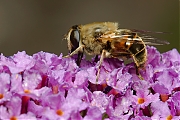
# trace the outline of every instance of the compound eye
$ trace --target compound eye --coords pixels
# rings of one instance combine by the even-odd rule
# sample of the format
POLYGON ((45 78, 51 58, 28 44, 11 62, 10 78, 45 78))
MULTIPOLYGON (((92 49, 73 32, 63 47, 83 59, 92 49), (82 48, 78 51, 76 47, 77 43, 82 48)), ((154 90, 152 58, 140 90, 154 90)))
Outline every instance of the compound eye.
POLYGON ((80 35, 79 30, 77 29, 73 29, 71 32, 70 36, 71 48, 71 52, 72 52, 78 48, 79 47, 80 35))

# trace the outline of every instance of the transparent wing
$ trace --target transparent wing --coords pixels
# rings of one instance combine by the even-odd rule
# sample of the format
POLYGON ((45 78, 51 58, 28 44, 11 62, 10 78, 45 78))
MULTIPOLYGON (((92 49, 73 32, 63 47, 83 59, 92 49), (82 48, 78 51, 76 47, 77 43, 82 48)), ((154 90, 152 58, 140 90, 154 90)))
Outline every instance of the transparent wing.
POLYGON ((120 34, 110 33, 102 35, 101 36, 101 37, 97 39, 102 40, 106 40, 104 41, 109 40, 111 41, 116 40, 120 41, 123 40, 128 40, 128 41, 133 43, 134 41, 135 40, 136 40, 136 44, 139 40, 139 44, 143 44, 144 42, 144 44, 149 45, 166 45, 170 44, 169 42, 165 40, 161 40, 157 38, 151 37, 153 36, 146 34, 149 33, 159 33, 157 34, 161 33, 159 34, 163 33, 167 33, 165 32, 154 32, 142 30, 138 30, 132 29, 133 30, 125 29, 120 29, 121 33, 120 34), (134 38, 133 36, 135 35, 133 33, 137 34, 139 37, 134 38), (143 43, 142 42, 143 40, 143 43))
POLYGON ((166 33, 171 34, 170 32, 156 32, 144 30, 131 29, 131 31, 137 33, 142 39, 145 44, 150 45, 166 45, 171 44, 169 42, 165 40, 161 40, 157 38, 153 37, 150 35, 149 36, 150 33, 155 34, 168 34, 166 33))
POLYGON ((164 40, 160 40, 156 38, 154 38, 150 36, 143 36, 141 37, 144 43, 148 45, 166 45, 171 44, 169 42, 164 40))
POLYGON ((144 34, 151 33, 164 34, 165 33, 172 34, 169 32, 163 32, 155 31, 151 31, 143 30, 131 29, 132 32, 141 33, 146 33, 144 34))

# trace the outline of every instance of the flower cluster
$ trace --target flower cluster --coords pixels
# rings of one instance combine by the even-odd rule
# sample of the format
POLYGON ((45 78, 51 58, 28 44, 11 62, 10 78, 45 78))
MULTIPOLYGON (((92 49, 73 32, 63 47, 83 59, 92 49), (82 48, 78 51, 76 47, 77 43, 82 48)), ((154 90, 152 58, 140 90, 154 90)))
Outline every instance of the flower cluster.
POLYGON ((99 78, 97 84, 96 78, 99 62, 95 62, 94 58, 90 61, 88 61, 83 58, 80 66, 77 66, 75 59, 76 56, 69 58, 63 58, 62 55, 58 56, 57 55, 45 52, 39 52, 31 56, 28 55, 24 52, 19 52, 10 57, 5 57, 2 53, 0 56, 0 119, 21 120, 65 120, 69 119, 84 120, 115 120, 119 119, 140 120, 180 120, 180 55, 176 49, 174 49, 165 53, 161 54, 153 47, 148 47, 147 45, 148 57, 145 68, 139 72, 145 80, 141 80, 137 77, 135 68, 133 63, 124 64, 123 60, 112 58, 105 58, 102 64, 99 78))

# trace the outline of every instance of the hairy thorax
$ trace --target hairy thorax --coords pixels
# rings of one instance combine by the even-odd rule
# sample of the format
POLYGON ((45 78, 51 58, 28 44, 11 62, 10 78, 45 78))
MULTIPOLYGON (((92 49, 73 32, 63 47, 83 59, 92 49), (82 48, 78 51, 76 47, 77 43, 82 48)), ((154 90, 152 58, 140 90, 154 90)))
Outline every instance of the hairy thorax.
POLYGON ((107 44, 105 43, 103 43, 97 40, 94 40, 92 37, 91 39, 93 40, 88 39, 90 40, 84 39, 82 39, 82 44, 85 45, 84 49, 87 54, 92 55, 97 55, 101 54, 103 49, 106 49, 107 44))

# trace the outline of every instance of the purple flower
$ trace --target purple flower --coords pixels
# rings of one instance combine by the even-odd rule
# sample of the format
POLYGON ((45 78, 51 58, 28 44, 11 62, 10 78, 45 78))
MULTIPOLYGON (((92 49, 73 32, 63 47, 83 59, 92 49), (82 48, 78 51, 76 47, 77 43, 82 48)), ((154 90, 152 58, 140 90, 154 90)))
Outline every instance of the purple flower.
POLYGON ((173 49, 167 52, 162 54, 162 62, 167 64, 167 63, 171 64, 178 61, 179 63, 180 61, 180 55, 176 49, 173 49))
POLYGON ((110 118, 115 119, 128 119, 132 114, 133 116, 133 110, 130 106, 132 105, 132 101, 130 100, 131 98, 127 96, 129 96, 127 92, 127 95, 123 96, 119 98, 113 97, 115 98, 111 97, 109 104, 108 103, 107 114, 108 114, 110 118))
POLYGON ((78 87, 82 86, 81 87, 85 86, 88 81, 88 72, 86 70, 82 70, 78 72, 77 72, 75 76, 74 86, 75 85, 76 86, 80 86, 78 87))
MULTIPOLYGON (((155 82, 155 86, 156 85, 164 87, 164 89, 167 89, 167 92, 171 93, 173 89, 179 86, 180 86, 179 76, 177 72, 172 69, 165 69, 165 70, 160 72, 156 74, 156 78, 157 82, 155 82)), ((158 90, 163 91, 159 89, 161 88, 157 89, 156 88, 156 92, 160 91, 158 90)))
POLYGON ((123 68, 121 68, 113 70, 110 74, 109 72, 109 77, 107 81, 107 84, 117 90, 122 92, 126 91, 127 87, 128 88, 132 81, 132 75, 127 72, 124 73, 123 70, 123 68))
POLYGON ((170 107, 171 113, 173 116, 180 116, 180 91, 177 92, 167 101, 170 107))
POLYGON ((102 114, 100 110, 96 107, 90 107, 89 109, 88 107, 87 114, 84 118, 84 120, 95 120, 102 119, 102 114))
POLYGON ((29 56, 23 51, 24 52, 19 52, 13 56, 8 58, 4 57, 1 53, 0 60, 1 58, 0 65, 8 67, 9 71, 12 73, 19 73, 25 70, 27 70, 34 66, 35 62, 33 58, 30 56, 29 56))
POLYGON ((173 116, 172 116, 169 108, 167 102, 158 101, 156 102, 155 102, 151 104, 151 108, 153 115, 151 118, 154 119, 160 119, 165 120, 163 119, 173 118, 173 116))
POLYGON ((125 119, 134 120, 166 119, 171 120, 175 120, 180 119, 180 64, 180 55, 176 49, 171 50, 165 53, 158 52, 156 48, 147 46, 148 58, 144 69, 140 69, 140 73, 145 80, 140 80, 136 74, 136 70, 133 63, 125 64, 121 59, 111 58, 106 58, 104 59, 100 68, 100 74, 96 82, 97 72, 99 69, 99 62, 92 58, 92 60, 88 61, 83 57, 80 67, 76 63, 77 54, 70 58, 63 58, 62 54, 58 56, 57 55, 41 51, 32 56, 28 55, 23 51, 9 57, 5 57, 2 53, 0 57, 0 119, 43 119, 63 119, 94 120, 98 119, 111 120, 125 119))
POLYGON ((152 65, 154 67, 159 66, 161 63, 161 55, 159 51, 158 52, 156 48, 151 46, 152 47, 147 46, 147 55, 148 53, 147 59, 147 63, 152 65))
POLYGON ((10 75, 6 73, 0 73, 0 104, 2 104, 7 101, 11 101, 10 100, 12 96, 12 93, 9 91, 10 87, 10 75))
POLYGON ((109 98, 107 95, 100 91, 94 91, 92 97, 91 105, 94 106, 98 107, 101 112, 104 113, 106 110, 106 108, 108 104, 110 99, 109 98))
POLYGON ((30 112, 25 113, 27 114, 22 114, 21 111, 21 106, 22 108, 21 104, 22 100, 21 102, 21 98, 18 98, 20 97, 14 95, 11 99, 12 100, 8 102, 7 101, 6 106, 0 106, 0 112, 1 110, 0 115, 0 119, 14 119, 12 120, 16 119, 14 120, 19 119, 27 119, 27 118, 29 119, 36 120, 36 118, 34 114, 30 112))
POLYGON ((16 66, 16 68, 23 70, 21 71, 27 70, 33 67, 35 63, 34 58, 33 60, 32 56, 27 55, 25 51, 21 52, 16 53, 18 54, 14 54, 13 59, 14 62, 16 66))
POLYGON ((135 104, 137 106, 141 108, 145 108, 146 106, 151 105, 149 104, 157 101, 159 101, 159 94, 157 94, 157 93, 153 95, 153 94, 148 92, 147 90, 144 91, 141 89, 136 91, 136 95, 132 95, 131 98, 132 96, 132 100, 135 104))

